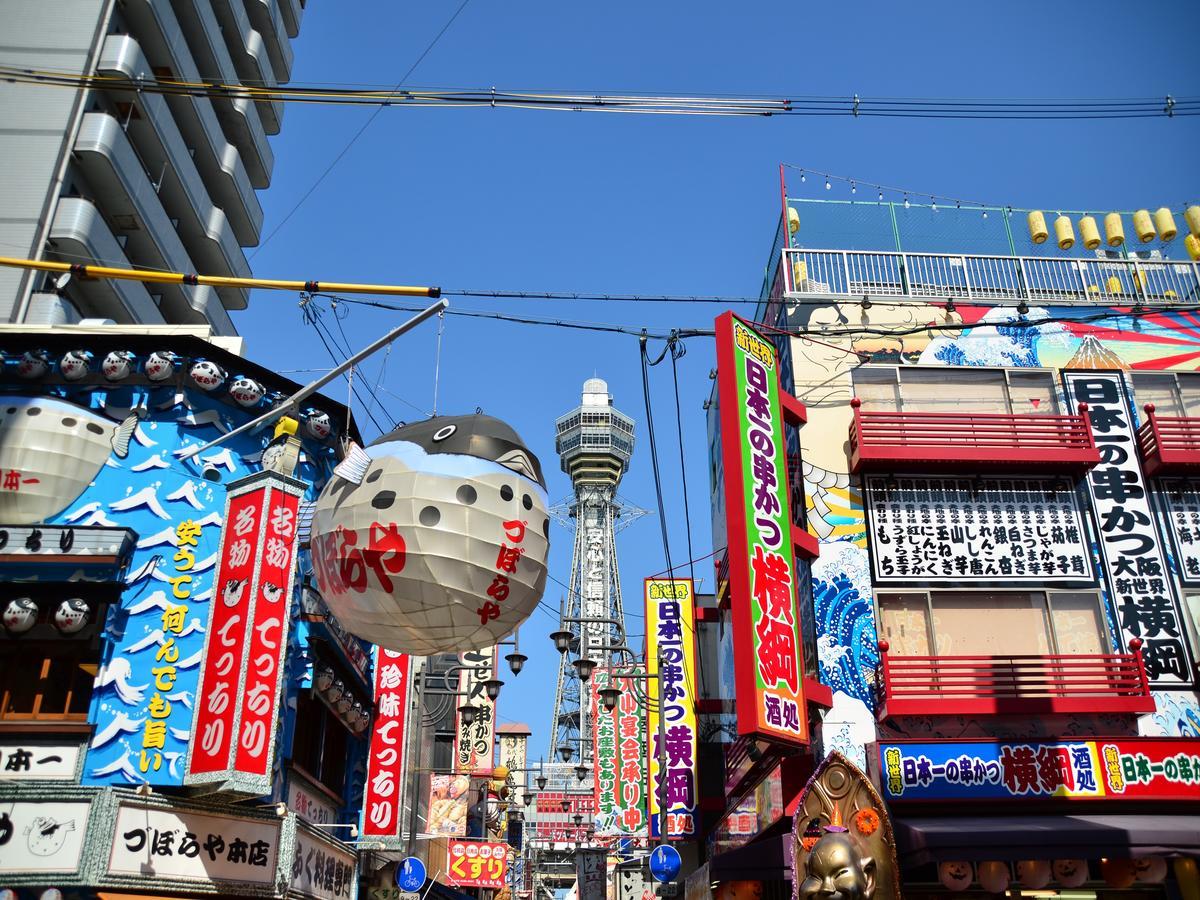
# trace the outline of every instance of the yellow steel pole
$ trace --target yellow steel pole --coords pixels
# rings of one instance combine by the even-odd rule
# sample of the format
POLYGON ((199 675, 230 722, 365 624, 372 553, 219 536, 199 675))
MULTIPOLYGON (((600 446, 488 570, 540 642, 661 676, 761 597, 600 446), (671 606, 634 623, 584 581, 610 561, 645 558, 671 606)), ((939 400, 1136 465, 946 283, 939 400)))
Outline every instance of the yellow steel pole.
POLYGON ((143 282, 241 288, 254 288, 300 292, 357 293, 400 296, 414 296, 436 298, 441 297, 441 288, 436 287, 330 282, 314 280, 291 280, 229 277, 118 268, 97 265, 4 257, 0 257, 0 265, 42 271, 68 273, 81 277, 138 281, 143 282))

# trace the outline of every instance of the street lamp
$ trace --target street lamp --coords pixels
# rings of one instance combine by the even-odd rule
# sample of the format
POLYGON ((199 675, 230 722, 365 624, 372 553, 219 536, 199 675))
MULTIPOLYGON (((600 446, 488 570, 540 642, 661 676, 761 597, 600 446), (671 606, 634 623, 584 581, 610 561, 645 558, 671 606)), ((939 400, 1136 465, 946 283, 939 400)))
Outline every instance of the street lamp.
POLYGON ((558 750, 564 763, 570 762, 573 754, 573 748, 568 744, 564 744, 559 746, 558 750))
POLYGON ((459 706, 457 710, 461 718, 463 724, 470 727, 475 721, 478 709, 469 703, 465 703, 459 706))
POLYGON ((514 676, 519 675, 525 663, 528 659, 528 656, 518 651, 515 651, 506 655, 505 658, 514 676))
POLYGON ((577 778, 580 782, 584 781, 588 775, 590 770, 587 766, 580 764, 575 767, 575 771, 577 778))
POLYGON ((577 670, 580 681, 585 683, 589 681, 597 665, 596 661, 585 657, 582 657, 573 661, 572 664, 577 670))
POLYGON ((539 775, 536 779, 536 783, 539 791, 544 790, 546 786, 548 778, 544 775, 539 775))
POLYGON ((570 800, 564 799, 561 803, 562 810, 564 814, 570 811, 570 800))
POLYGON ((621 695, 620 687, 610 686, 609 687, 601 688, 598 693, 604 708, 607 712, 612 712, 616 707, 621 695))
POLYGON ((484 683, 485 691, 489 700, 495 701, 499 698, 500 691, 504 684, 504 681, 494 678, 489 678, 484 683))
POLYGON ((573 636, 572 632, 567 630, 558 630, 550 634, 550 638, 554 643, 556 648, 561 654, 565 654, 568 650, 573 636))
POLYGON ((573 821, 577 829, 582 825, 583 817, 581 814, 577 813, 573 817, 573 821))
POLYGON ((533 800, 533 795, 526 791, 523 794, 522 798, 522 802, 524 806, 529 807, 533 800))

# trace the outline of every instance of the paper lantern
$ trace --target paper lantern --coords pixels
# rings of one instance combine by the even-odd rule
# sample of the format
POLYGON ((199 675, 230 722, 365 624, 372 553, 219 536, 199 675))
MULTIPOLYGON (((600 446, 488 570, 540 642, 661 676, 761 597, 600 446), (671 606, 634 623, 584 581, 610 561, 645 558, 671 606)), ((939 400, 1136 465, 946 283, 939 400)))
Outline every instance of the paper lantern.
POLYGON ((73 598, 62 601, 56 608, 53 615, 53 623, 62 634, 73 634, 79 632, 87 623, 90 613, 90 607, 83 599, 73 598))
POLYGON ((1170 209, 1166 207, 1161 207, 1154 214, 1154 221, 1160 240, 1164 242, 1170 242, 1177 236, 1178 230, 1174 219, 1170 209))
POLYGON ((1200 900, 1200 870, 1195 859, 1188 857, 1177 857, 1172 864, 1181 897, 1185 900, 1200 900))
POLYGON ((1154 240, 1155 236, 1155 231, 1151 216, 1148 210, 1141 209, 1134 212, 1133 217, 1134 230, 1139 239, 1142 243, 1148 243, 1154 240))
POLYGON ((787 213, 788 229, 791 234, 796 234, 800 226, 800 218, 797 210, 788 206, 787 213))
POLYGON ((1090 874, 1086 860, 1080 859, 1059 859, 1053 861, 1052 870, 1055 880, 1064 887, 1071 888, 1078 888, 1089 880, 1090 874))
POLYGON ((1185 237, 1184 245, 1189 257, 1193 261, 1200 261, 1200 238, 1193 234, 1188 234, 1185 237))
POLYGON ((435 418, 396 429, 364 450, 353 447, 317 499, 312 528, 314 568, 319 590, 339 622, 355 635, 390 649, 417 655, 463 651, 489 646, 508 635, 531 614, 544 590, 550 525, 540 463, 511 427, 492 417, 480 415, 435 418))
POLYGON ((5 628, 12 634, 22 634, 29 631, 36 624, 38 617, 38 608, 35 602, 27 596, 10 600, 4 608, 2 619, 5 628))
POLYGON ((1200 206, 1194 205, 1187 207, 1184 216, 1189 232, 1194 236, 1200 238, 1200 206))
POLYGON ((60 370, 64 378, 69 381, 77 381, 88 375, 93 357, 91 352, 84 350, 67 351, 60 361, 60 370))
POLYGON ((954 891, 965 891, 973 881, 973 868, 970 862, 960 861, 948 861, 939 863, 938 868, 939 881, 948 889, 954 891))
POLYGON ((1003 893, 1008 887, 1010 880, 1010 871, 1007 863, 992 860, 980 862, 977 868, 977 875, 980 885, 987 891, 994 894, 1003 893))
POLYGON ((145 374, 152 382, 160 382, 171 378, 175 373, 178 359, 177 355, 168 351, 155 351, 148 357, 144 367, 145 374))
POLYGON ((1127 888, 1134 883, 1136 875, 1133 860, 1125 858, 1120 859, 1103 858, 1100 862, 1101 875, 1108 886, 1117 889, 1127 888))
POLYGON ((1023 860, 1016 863, 1016 872, 1017 878, 1022 887, 1029 890, 1039 890, 1046 887, 1050 882, 1052 873, 1050 861, 1046 860, 1023 860))
POLYGON ((237 376, 230 385, 230 396, 240 405, 247 408, 257 405, 265 394, 265 389, 262 384, 246 376, 237 376))
POLYGON ((1080 238, 1085 247, 1090 250, 1094 250, 1100 247, 1101 240, 1096 220, 1091 216, 1083 216, 1079 222, 1080 238))
POLYGON ((189 375, 193 382, 204 391, 213 391, 223 383, 227 377, 225 371, 217 364, 209 360, 198 360, 190 368, 189 375))
POLYGON ((1075 240, 1073 225, 1069 217, 1064 215, 1059 215, 1055 220, 1054 224, 1057 244, 1061 250, 1068 250, 1073 247, 1075 240))
POLYGON ((1157 884, 1165 880, 1168 869, 1166 858, 1159 856, 1147 856, 1133 859, 1136 880, 1140 882, 1157 884))
POLYGON ((111 351, 104 358, 101 365, 101 370, 105 378, 110 381, 118 381, 127 378, 133 370, 136 362, 136 356, 131 351, 111 351))
POLYGON ((50 369, 50 353, 45 350, 31 350, 23 353, 20 358, 17 367, 17 375, 24 379, 34 379, 43 377, 50 369))
POLYGON ((1114 212, 1106 215, 1105 220, 1105 230, 1106 240, 1109 246, 1114 248, 1123 245, 1125 239, 1122 220, 1119 213, 1114 212))
POLYGON ((304 421, 306 430, 310 436, 318 440, 323 440, 328 437, 332 430, 332 424, 328 414, 320 410, 310 408, 304 412, 304 421))
POLYGON ((1027 219, 1032 242, 1039 245, 1045 242, 1048 237, 1044 214, 1040 211, 1035 210, 1028 213, 1027 219))

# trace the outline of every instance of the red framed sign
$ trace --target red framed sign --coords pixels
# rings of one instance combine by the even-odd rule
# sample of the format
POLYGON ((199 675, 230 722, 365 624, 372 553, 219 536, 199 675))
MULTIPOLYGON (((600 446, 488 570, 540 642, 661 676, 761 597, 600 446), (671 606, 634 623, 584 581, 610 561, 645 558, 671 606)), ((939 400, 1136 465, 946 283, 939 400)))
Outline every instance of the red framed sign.
POLYGON ((406 716, 408 708, 410 684, 410 658, 408 654, 377 647, 375 653, 374 699, 376 708, 372 726, 367 767, 367 778, 364 786, 362 834, 374 838, 399 838, 401 827, 401 793, 404 782, 403 774, 406 716))
POLYGON ((725 496, 729 596, 732 615, 736 678, 738 732, 792 745, 805 745, 810 740, 803 682, 804 673, 792 520, 790 512, 783 414, 776 348, 747 323, 729 311, 716 319, 717 380, 723 484, 725 496))
POLYGON ((508 847, 505 843, 454 839, 449 842, 448 871, 451 882, 459 886, 504 889, 506 880, 508 847))

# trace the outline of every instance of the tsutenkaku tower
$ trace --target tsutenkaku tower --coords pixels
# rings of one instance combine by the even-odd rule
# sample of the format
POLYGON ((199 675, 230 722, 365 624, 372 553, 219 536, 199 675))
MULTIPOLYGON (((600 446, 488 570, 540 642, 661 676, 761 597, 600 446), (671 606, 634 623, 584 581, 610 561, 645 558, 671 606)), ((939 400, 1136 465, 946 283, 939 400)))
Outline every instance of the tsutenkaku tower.
MULTIPOLYGON (((610 655, 603 649, 624 639, 623 609, 615 541, 616 523, 626 509, 617 497, 616 490, 630 462, 634 444, 634 421, 613 407, 607 383, 598 377, 584 381, 581 405, 556 421, 556 447, 563 471, 571 477, 574 494, 569 503, 569 520, 575 528, 574 550, 568 592, 564 605, 566 619, 607 619, 611 623, 582 625, 568 621, 563 627, 573 633, 570 650, 561 656, 548 759, 559 760, 558 748, 567 745, 575 749, 574 759, 590 765, 592 755, 588 695, 582 687, 572 660, 584 656, 606 666, 610 655)), ((630 509, 630 520, 645 511, 630 509)))

